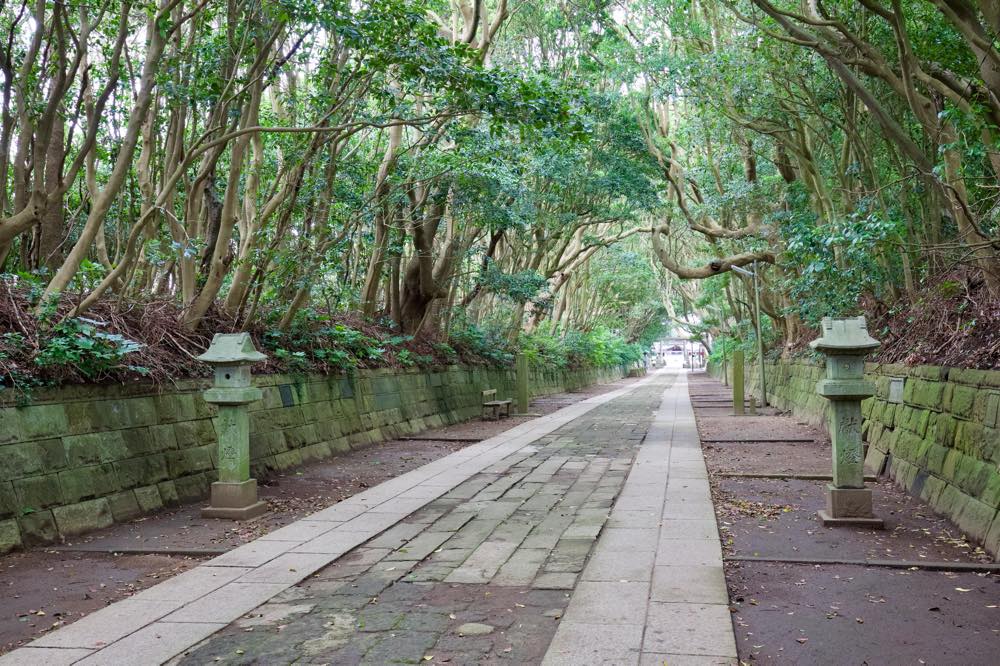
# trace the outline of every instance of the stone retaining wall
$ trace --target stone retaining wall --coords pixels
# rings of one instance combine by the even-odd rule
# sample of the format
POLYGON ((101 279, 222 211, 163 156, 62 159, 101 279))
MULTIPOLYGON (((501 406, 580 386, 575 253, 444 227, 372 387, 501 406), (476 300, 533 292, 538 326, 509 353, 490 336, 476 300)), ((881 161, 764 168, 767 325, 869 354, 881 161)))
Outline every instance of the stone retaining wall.
MULTIPOLYGON (((38 393, 30 405, 18 407, 0 402, 0 554, 23 544, 46 543, 126 520, 161 507, 203 499, 216 477, 215 408, 200 397, 208 381, 184 381, 168 387, 147 385, 67 387, 38 393)), ((437 371, 357 371, 354 375, 297 377, 273 375, 255 377, 255 383, 263 389, 263 399, 251 407, 251 457, 253 474, 262 479, 266 474, 408 434, 473 418, 481 414, 481 390, 495 387, 499 397, 514 397, 513 370, 453 367, 437 371)), ((621 368, 603 370, 533 371, 529 385, 532 395, 550 394, 622 377, 621 368)))
MULTIPOLYGON (((886 471, 899 486, 930 504, 935 510, 951 519, 967 536, 984 545, 991 554, 1000 556, 1000 372, 929 366, 908 366, 867 363, 865 376, 876 384, 877 394, 861 404, 865 419, 863 430, 868 445, 866 464, 874 472, 886 471)), ((827 401, 816 394, 815 384, 824 374, 824 365, 803 360, 767 362, 767 388, 770 403, 825 428, 827 401)), ((755 363, 746 363, 748 391, 758 391, 758 371, 755 363)))

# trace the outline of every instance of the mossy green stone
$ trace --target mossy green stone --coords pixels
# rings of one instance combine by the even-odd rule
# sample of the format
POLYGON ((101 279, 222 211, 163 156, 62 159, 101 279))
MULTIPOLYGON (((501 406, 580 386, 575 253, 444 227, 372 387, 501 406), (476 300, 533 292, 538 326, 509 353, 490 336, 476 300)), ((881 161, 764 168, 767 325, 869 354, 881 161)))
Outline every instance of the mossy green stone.
POLYGON ((975 401, 977 389, 973 387, 961 385, 956 385, 953 390, 951 410, 954 415, 960 418, 968 418, 971 414, 975 401))
POLYGON ((9 481, 0 481, 0 517, 13 516, 17 514, 19 508, 17 498, 14 489, 13 482, 9 481))
POLYGON ((161 452, 178 449, 178 444, 174 427, 169 424, 151 426, 148 429, 148 435, 152 441, 152 450, 156 452, 161 452))
POLYGON ((993 521, 997 514, 996 509, 974 499, 966 496, 957 508, 957 513, 954 518, 959 527, 970 537, 978 542, 982 542, 985 538, 993 521))
POLYGON ((176 440, 180 448, 194 447, 206 445, 216 441, 216 432, 212 420, 207 418, 190 421, 180 422, 174 425, 176 440))
POLYGON ((59 473, 59 484, 62 490, 63 501, 70 503, 92 498, 105 496, 117 491, 121 488, 113 464, 100 464, 68 470, 59 473))
POLYGON ((27 545, 50 543, 58 538, 58 531, 52 511, 46 510, 19 515, 17 519, 23 541, 27 545))
POLYGON ((168 506, 173 506, 179 503, 179 497, 173 480, 160 482, 157 486, 163 505, 168 506))
POLYGON ((984 545, 987 551, 994 554, 1000 552, 1000 512, 994 518, 984 540, 984 545))
POLYGON ((16 521, 11 518, 6 520, 0 520, 0 555, 9 552, 22 546, 22 542, 20 530, 16 521))
POLYGON ((9 443, 21 441, 25 438, 20 427, 20 416, 17 409, 12 407, 2 407, 0 410, 0 445, 5 445, 9 443))
POLYGON ((175 478, 173 481, 179 501, 186 503, 200 500, 208 496, 210 483, 209 478, 203 473, 175 478))
POLYGON ((163 508, 163 501, 160 494, 158 485, 151 485, 134 489, 134 495, 140 509, 143 513, 147 513, 163 508))
POLYGON ((119 482, 123 488, 132 488, 154 484, 169 479, 168 468, 165 455, 160 454, 121 461, 114 463, 119 482))
POLYGON ((19 509, 40 509, 60 504, 64 502, 58 474, 49 474, 47 475, 30 477, 13 481, 13 486, 17 499, 19 509))
POLYGON ((140 515, 141 511, 135 495, 131 490, 110 495, 107 499, 114 522, 124 522, 132 519, 140 515))
POLYGON ((61 536, 73 536, 110 526, 114 521, 107 498, 99 498, 92 500, 55 508, 53 513, 58 531, 61 536))
POLYGON ((39 405, 21 408, 19 414, 21 431, 26 440, 44 439, 56 437, 60 437, 68 431, 68 422, 64 406, 59 404, 39 405))
POLYGON ((0 466, 8 480, 57 471, 67 466, 67 461, 62 441, 58 439, 48 439, 0 446, 0 466))

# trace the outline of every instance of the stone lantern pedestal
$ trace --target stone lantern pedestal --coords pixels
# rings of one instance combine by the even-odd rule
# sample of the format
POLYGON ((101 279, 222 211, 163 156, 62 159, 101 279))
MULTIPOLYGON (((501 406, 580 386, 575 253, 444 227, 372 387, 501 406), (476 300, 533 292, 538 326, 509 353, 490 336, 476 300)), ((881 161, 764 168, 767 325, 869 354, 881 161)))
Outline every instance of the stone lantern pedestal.
POLYGON ((214 372, 214 386, 203 393, 205 401, 218 405, 217 431, 218 439, 218 462, 219 480, 211 485, 210 505, 201 509, 204 517, 243 520, 254 518, 266 512, 266 504, 258 499, 256 480, 250 477, 249 424, 248 405, 262 398, 262 391, 251 384, 250 365, 267 358, 256 350, 248 333, 234 334, 216 334, 208 350, 197 359, 212 365, 214 372))
POLYGON ((875 393, 875 385, 864 380, 864 357, 881 344, 869 336, 864 317, 838 319, 825 317, 822 321, 822 336, 810 345, 826 355, 826 377, 817 383, 817 393, 831 401, 830 430, 833 466, 832 483, 827 486, 827 508, 817 513, 824 525, 860 525, 881 528, 884 522, 873 514, 872 491, 864 486, 861 401, 875 393))

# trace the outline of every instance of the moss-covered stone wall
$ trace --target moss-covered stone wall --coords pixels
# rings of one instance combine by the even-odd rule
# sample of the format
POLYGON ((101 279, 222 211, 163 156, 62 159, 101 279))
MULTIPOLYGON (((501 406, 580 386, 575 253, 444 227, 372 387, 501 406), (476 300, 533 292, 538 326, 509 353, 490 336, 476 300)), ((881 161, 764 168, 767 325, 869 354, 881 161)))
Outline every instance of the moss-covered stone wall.
MULTIPOLYGON (((865 420, 863 430, 868 447, 866 465, 875 472, 886 470, 899 486, 929 503, 935 510, 951 519, 966 535, 984 545, 994 556, 1000 556, 1000 376, 1000 372, 939 367, 866 364, 866 377, 876 384, 876 395, 862 403, 865 420)), ((825 372, 823 365, 802 360, 768 362, 767 390, 770 403, 818 425, 826 426, 827 401, 816 394, 815 385, 825 372)), ((759 384, 756 365, 747 363, 748 389, 757 392, 759 384)))
MULTIPOLYGON (((167 506, 205 498, 216 475, 215 408, 201 399, 208 382, 186 381, 169 386, 73 386, 38 393, 28 406, 0 404, 0 553, 24 544, 52 542, 167 506)), ((251 406, 251 456, 254 475, 260 478, 269 473, 408 434, 477 417, 481 412, 481 390, 495 387, 499 397, 514 397, 514 373, 510 370, 456 367, 435 371, 359 371, 349 376, 259 376, 254 382, 263 389, 263 399, 251 406)), ((621 377, 621 369, 564 371, 533 371, 530 381, 531 395, 544 395, 621 377)))

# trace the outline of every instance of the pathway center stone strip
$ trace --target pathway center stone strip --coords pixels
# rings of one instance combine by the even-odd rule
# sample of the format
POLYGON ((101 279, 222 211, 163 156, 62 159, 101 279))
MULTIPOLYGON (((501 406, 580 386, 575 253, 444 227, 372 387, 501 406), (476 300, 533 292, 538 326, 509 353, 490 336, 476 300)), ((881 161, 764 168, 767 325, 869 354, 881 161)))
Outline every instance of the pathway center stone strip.
POLYGON ((601 664, 666 664, 683 663, 737 664, 737 653, 722 562, 721 546, 693 411, 688 397, 686 377, 682 376, 663 392, 662 401, 611 514, 608 526, 602 533, 542 663, 546 666, 601 664))
MULTIPOLYGON (((122 656, 142 654, 142 660, 128 659, 130 663, 163 663, 175 657, 253 609, 396 524, 478 474, 596 408, 657 380, 651 377, 622 388, 596 396, 518 426, 390 480, 286 526, 271 536, 267 535, 186 572, 184 581, 168 580, 132 598, 122 600, 0 657, 0 666, 10 666, 33 663, 125 663, 122 656)), ((507 516, 480 516, 474 521, 495 517, 498 523, 507 516)))

